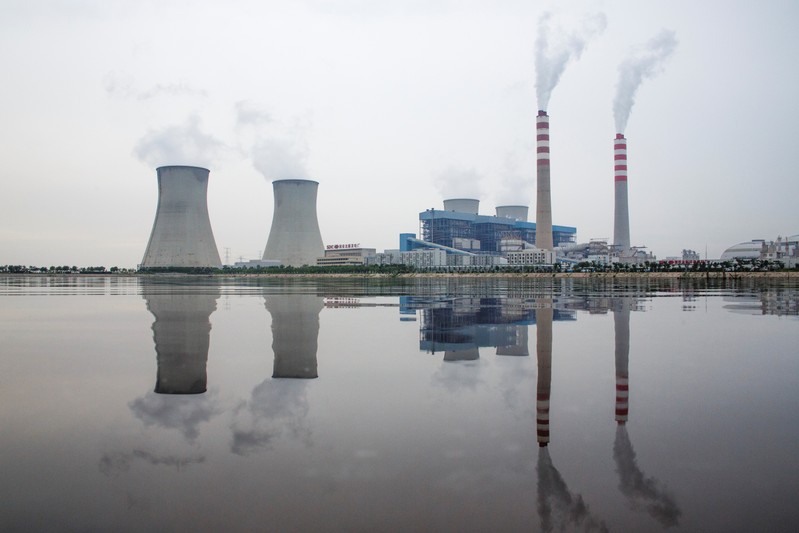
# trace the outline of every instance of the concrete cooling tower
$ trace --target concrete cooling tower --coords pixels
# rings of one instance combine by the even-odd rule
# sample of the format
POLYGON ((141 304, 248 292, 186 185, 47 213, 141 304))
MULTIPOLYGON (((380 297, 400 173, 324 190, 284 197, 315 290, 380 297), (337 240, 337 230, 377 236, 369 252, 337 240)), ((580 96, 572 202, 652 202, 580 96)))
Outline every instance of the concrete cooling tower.
POLYGON ((477 215, 479 208, 479 199, 457 198, 455 199, 447 199, 443 201, 445 211, 450 211, 477 215))
POLYGON ((537 192, 536 215, 536 247, 540 249, 549 250, 553 249, 552 217, 551 200, 550 169, 550 150, 549 117, 545 111, 539 110, 536 122, 537 144, 537 192))
POLYGON ((623 134, 618 133, 614 140, 614 161, 615 201, 614 224, 614 239, 613 243, 621 253, 630 249, 630 238, 628 204, 627 173, 627 141, 623 134))
POLYGON ((499 218, 509 218, 518 221, 526 222, 528 217, 528 206, 520 205, 505 205, 505 206, 496 206, 496 216, 499 218))
POLYGON ((295 179, 273 180, 274 200, 274 209, 271 229, 263 256, 263 260, 276 260, 287 266, 316 265, 316 259, 324 255, 324 247, 318 222, 316 206, 318 185, 317 181, 295 179))
POLYGON ((222 267, 211 226, 207 206, 208 169, 189 166, 164 166, 157 169, 159 196, 155 220, 149 241, 141 264, 141 268, 166 267, 222 267))
POLYGON ((315 295, 301 294, 265 294, 265 306, 272 318, 272 346, 274 354, 273 378, 313 379, 318 377, 317 366, 317 358, 319 323, 319 315, 324 306, 324 299, 315 295))

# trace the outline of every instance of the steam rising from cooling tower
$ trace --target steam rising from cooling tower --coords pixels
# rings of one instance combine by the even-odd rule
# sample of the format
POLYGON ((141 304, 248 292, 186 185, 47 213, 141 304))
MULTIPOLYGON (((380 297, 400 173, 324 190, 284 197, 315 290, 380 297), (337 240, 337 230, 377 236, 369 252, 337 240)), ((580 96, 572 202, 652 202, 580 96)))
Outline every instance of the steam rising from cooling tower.
POLYGON ((159 130, 151 130, 141 138, 134 149, 134 154, 142 161, 153 167, 164 166, 174 164, 188 164, 206 166, 211 166, 218 155, 226 150, 227 146, 220 140, 202 131, 199 116, 191 115, 183 125, 172 125, 159 130))
POLYGON ((221 262, 215 242, 210 222, 207 206, 208 169, 188 166, 166 166, 157 168, 159 197, 156 215, 150 238, 141 264, 142 268, 163 267, 221 267, 221 262))
POLYGON ((263 260, 279 260, 283 265, 292 266, 315 265, 317 258, 322 256, 324 247, 318 223, 316 206, 318 182, 309 180, 293 179, 285 179, 273 181, 274 199, 274 208, 271 229, 263 256, 263 260))
POLYGON ((559 32, 561 39, 557 40, 551 35, 550 26, 552 14, 546 11, 539 19, 538 28, 538 34, 535 45, 536 75, 536 84, 538 108, 546 111, 552 91, 557 84, 569 61, 579 59, 589 40, 603 32, 607 24, 605 14, 599 13, 585 18, 580 28, 570 33, 559 32))
POLYGON ((635 95, 639 87, 644 80, 655 76, 662 71, 664 63, 678 45, 674 31, 664 30, 647 42, 637 54, 633 54, 619 66, 619 78, 616 95, 613 104, 613 109, 617 133, 624 133, 633 106, 635 102, 635 95))

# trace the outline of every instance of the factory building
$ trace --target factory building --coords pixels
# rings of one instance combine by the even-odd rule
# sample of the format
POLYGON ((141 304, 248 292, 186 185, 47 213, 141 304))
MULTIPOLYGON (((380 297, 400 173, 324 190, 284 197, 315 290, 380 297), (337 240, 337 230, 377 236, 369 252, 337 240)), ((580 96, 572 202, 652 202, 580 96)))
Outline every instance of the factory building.
MULTIPOLYGON (((535 248, 536 236, 536 224, 526 220, 526 206, 498 206, 496 216, 479 215, 477 211, 478 200, 459 200, 444 200, 444 210, 429 209, 419 214, 421 241, 468 253, 490 255, 499 255, 509 252, 535 248)), ((556 247, 573 244, 576 238, 576 228, 567 226, 552 226, 552 241, 556 247)), ((417 242, 411 243, 412 249, 422 245, 417 242)))
POLYGON ((762 239, 755 239, 751 241, 739 243, 726 249, 722 254, 720 258, 721 261, 730 261, 738 259, 749 260, 759 259, 759 260, 782 261, 787 267, 792 268, 799 264, 799 234, 786 237, 778 236, 775 241, 766 241, 762 239))
POLYGON ((376 248, 364 248, 357 244, 333 244, 326 246, 323 257, 317 258, 316 263, 319 266, 363 265, 367 264, 368 260, 376 255, 376 248))

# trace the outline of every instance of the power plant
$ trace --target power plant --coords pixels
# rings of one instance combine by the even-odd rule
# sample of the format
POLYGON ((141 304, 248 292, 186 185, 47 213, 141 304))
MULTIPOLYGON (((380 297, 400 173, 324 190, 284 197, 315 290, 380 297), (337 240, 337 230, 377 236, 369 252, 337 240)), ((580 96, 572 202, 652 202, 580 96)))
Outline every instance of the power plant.
POLYGON ((552 225, 551 190, 550 181, 550 150, 549 117, 545 111, 539 109, 536 122, 537 156, 537 192, 536 215, 536 237, 535 244, 538 249, 553 250, 552 225))
POLYGON ((141 268, 178 267, 221 267, 221 262, 212 231, 207 206, 208 169, 190 166, 162 166, 157 169, 159 196, 155 219, 150 238, 141 264, 141 268))
POLYGON ((316 265, 316 259, 323 255, 324 247, 318 222, 316 206, 318 186, 316 181, 300 179, 273 180, 274 208, 271 228, 263 257, 263 261, 277 261, 286 266, 316 265))
POLYGON ((622 255, 626 255, 630 247, 630 239, 628 205, 627 172, 627 141, 623 134, 617 133, 614 142, 614 162, 615 202, 614 225, 614 236, 613 243, 616 250, 622 255))

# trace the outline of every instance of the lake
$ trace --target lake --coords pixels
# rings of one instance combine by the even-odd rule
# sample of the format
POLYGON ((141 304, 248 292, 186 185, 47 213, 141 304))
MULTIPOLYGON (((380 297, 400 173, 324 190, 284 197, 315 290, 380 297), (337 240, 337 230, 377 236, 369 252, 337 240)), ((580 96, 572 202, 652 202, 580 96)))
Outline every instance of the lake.
POLYGON ((415 278, 409 279, 300 279, 200 277, 0 276, 0 529, 8 531, 799 531, 799 291, 796 278, 769 282, 760 280, 415 278))

